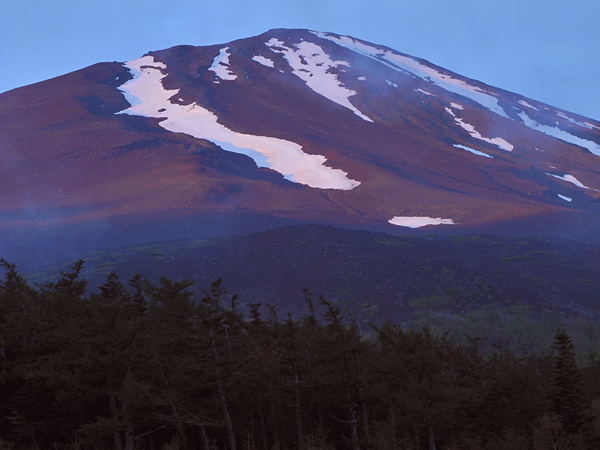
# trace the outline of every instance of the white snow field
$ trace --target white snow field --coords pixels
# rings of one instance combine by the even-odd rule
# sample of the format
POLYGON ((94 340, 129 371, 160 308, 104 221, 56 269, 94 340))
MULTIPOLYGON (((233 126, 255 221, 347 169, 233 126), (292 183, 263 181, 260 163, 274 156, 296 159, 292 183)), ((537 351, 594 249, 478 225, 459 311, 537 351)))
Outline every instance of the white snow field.
POLYGON ((442 73, 432 68, 422 64, 409 57, 400 55, 388 50, 383 50, 363 43, 347 36, 336 37, 326 33, 311 31, 317 36, 334 42, 341 46, 349 49, 380 62, 397 71, 410 73, 430 83, 438 86, 446 90, 471 99, 491 111, 504 117, 509 118, 503 108, 499 105, 496 97, 480 88, 471 85, 463 81, 442 73))
POLYGON ((584 124, 592 128, 593 129, 595 129, 600 130, 600 127, 595 125, 588 122, 584 122, 584 124))
MULTIPOLYGON (((446 74, 442 73, 431 67, 420 63, 412 58, 366 44, 347 36, 334 36, 326 33, 311 31, 315 35, 373 59, 395 70, 411 74, 448 91, 469 98, 490 111, 508 119, 512 120, 498 103, 498 99, 492 93, 446 74)), ((600 145, 594 142, 583 139, 556 128, 540 124, 529 118, 525 112, 519 112, 519 115, 526 126, 551 136, 586 148, 596 155, 600 156, 600 145)), ((517 104, 539 111, 539 109, 524 100, 519 100, 517 104)), ((563 117, 581 126, 599 128, 588 122, 580 123, 565 116, 563 117)))
POLYGON ((259 166, 268 167, 284 175, 288 180, 307 185, 314 188, 350 190, 361 183, 348 178, 347 173, 324 165, 326 158, 321 155, 311 155, 303 152, 301 146, 293 142, 271 137, 238 133, 218 123, 217 115, 195 103, 184 105, 172 103, 171 99, 178 94, 179 89, 167 90, 162 86, 162 79, 166 76, 160 71, 167 66, 161 62, 155 62, 153 56, 147 56, 125 63, 135 77, 120 87, 131 107, 118 113, 166 119, 159 123, 161 127, 173 132, 179 132, 211 141, 229 151, 245 154, 253 158, 259 166))
MULTIPOLYGON (((234 73, 229 70, 229 58, 230 54, 228 51, 230 47, 226 47, 221 49, 218 55, 214 58, 213 63, 208 70, 213 71, 217 77, 223 80, 234 80, 238 78, 234 73)), ((220 82, 214 79, 213 83, 218 83, 220 82)))
POLYGON ((474 126, 465 122, 460 118, 455 115, 451 108, 445 108, 446 111, 453 116, 456 122, 464 129, 474 138, 493 144, 506 151, 512 152, 514 146, 504 139, 499 137, 495 138, 488 138, 484 137, 476 130, 474 126))
POLYGON ((424 95, 431 96, 435 95, 427 91, 423 90, 419 88, 417 89, 415 89, 415 91, 423 93, 424 95))
POLYGON ((533 109, 537 111, 541 111, 540 110, 527 102, 528 101, 523 100, 519 100, 518 103, 531 109, 533 109))
POLYGON ((571 202, 572 200, 571 198, 564 196, 560 194, 556 194, 559 195, 557 196, 564 200, 568 202, 571 202))
POLYGON ((418 228, 429 225, 455 225, 454 221, 451 219, 434 218, 426 217, 417 217, 399 216, 395 216, 387 222, 394 225, 412 228, 418 228))
POLYGON ((283 54, 293 71, 292 73, 302 79, 313 91, 334 102, 349 109, 362 119, 369 122, 374 121, 357 109, 348 99, 357 93, 343 86, 331 69, 338 70, 340 66, 350 66, 346 61, 333 61, 327 53, 319 46, 311 42, 303 41, 298 44, 294 44, 294 48, 286 47, 283 41, 273 38, 265 43, 275 53, 283 54))
POLYGON ((479 156, 483 156, 488 158, 492 158, 494 157, 490 155, 485 153, 471 148, 460 144, 453 144, 454 147, 459 148, 460 148, 467 151, 479 156))
POLYGON ((274 66, 274 62, 270 59, 266 57, 260 55, 256 55, 251 59, 267 67, 273 68, 274 66))
POLYGON ((584 185, 575 177, 569 174, 565 174, 564 176, 554 175, 556 174, 545 173, 548 175, 564 181, 566 181, 573 184, 578 187, 597 191, 598 190, 594 189, 588 187, 584 185))
POLYGON ((558 112, 557 115, 558 116, 567 120, 570 122, 585 128, 592 129, 595 127, 591 124, 586 122, 584 123, 578 121, 572 118, 561 112, 558 112))
POLYGON ((595 142, 580 138, 558 128, 540 124, 532 119, 524 112, 519 112, 518 115, 526 126, 530 128, 541 132, 545 134, 559 139, 585 148, 595 155, 600 156, 600 145, 595 142))

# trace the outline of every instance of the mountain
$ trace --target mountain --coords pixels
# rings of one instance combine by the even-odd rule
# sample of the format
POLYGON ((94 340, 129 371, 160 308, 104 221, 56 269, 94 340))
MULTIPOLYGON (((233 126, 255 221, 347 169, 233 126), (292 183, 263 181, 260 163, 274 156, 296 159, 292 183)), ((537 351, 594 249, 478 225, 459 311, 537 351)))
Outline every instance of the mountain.
POLYGON ((278 29, 250 38, 207 47, 181 46, 149 53, 134 61, 102 63, 53 79, 0 94, 0 227, 4 237, 0 242, 0 255, 22 261, 75 256, 79 252, 166 239, 199 238, 263 231, 292 224, 316 224, 389 233, 475 233, 517 235, 559 235, 582 240, 598 239, 600 228, 600 123, 459 75, 415 57, 358 39, 324 32, 278 29))
MULTIPOLYGON (((239 236, 194 240, 175 240, 123 247, 79 255, 87 263, 82 275, 93 289, 105 283, 109 274, 113 271, 126 281, 139 272, 156 284, 162 276, 174 280, 185 278, 192 280, 198 293, 220 277, 224 287, 230 294, 238 294, 242 305, 253 303, 277 305, 281 318, 289 311, 301 316, 307 313, 303 290, 310 287, 313 294, 334 301, 347 317, 351 316, 360 321, 391 321, 395 323, 419 316, 425 310, 442 316, 498 308, 527 311, 537 318, 553 314, 564 319, 579 316, 597 320, 600 316, 597 298, 600 286, 597 275, 600 262, 600 244, 581 243, 558 237, 519 237, 464 235, 446 235, 402 236, 362 230, 351 230, 319 225, 298 225, 239 236)), ((51 265, 30 275, 31 281, 44 282, 57 278, 59 270, 68 274, 71 260, 61 266, 51 265)))

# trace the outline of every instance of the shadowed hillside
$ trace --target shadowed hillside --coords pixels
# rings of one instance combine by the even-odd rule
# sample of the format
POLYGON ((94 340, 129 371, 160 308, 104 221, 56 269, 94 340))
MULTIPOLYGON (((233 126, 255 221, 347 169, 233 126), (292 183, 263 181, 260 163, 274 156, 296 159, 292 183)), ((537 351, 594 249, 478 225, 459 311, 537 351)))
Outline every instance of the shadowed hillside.
MULTIPOLYGON (((600 312, 599 291, 600 246, 557 238, 509 238, 496 236, 462 235, 393 236, 388 234, 307 225, 286 227, 246 236, 193 241, 180 240, 94 252, 82 255, 87 264, 84 273, 93 287, 102 284, 112 270, 126 279, 138 272, 155 282, 161 276, 192 279, 197 286, 207 286, 217 278, 223 278, 230 292, 244 292, 243 303, 259 302, 277 305, 281 312, 290 311, 297 313, 304 307, 302 290, 310 286, 313 292, 337 302, 343 310, 361 320, 389 320, 400 322, 412 317, 416 312, 457 313, 476 310, 484 306, 501 307, 527 305, 534 314, 559 313, 568 316, 598 316, 600 312)), ((46 271, 28 274, 30 279, 43 283, 56 275, 57 266, 51 266, 46 271)))

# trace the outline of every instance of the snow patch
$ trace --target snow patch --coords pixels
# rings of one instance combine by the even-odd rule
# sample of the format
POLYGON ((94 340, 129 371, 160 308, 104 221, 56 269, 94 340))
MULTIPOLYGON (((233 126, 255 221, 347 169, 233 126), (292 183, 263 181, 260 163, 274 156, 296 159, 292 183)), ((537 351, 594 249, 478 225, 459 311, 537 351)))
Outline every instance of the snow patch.
POLYGON ((341 66, 350 66, 347 61, 333 61, 319 45, 304 40, 298 44, 294 44, 294 48, 287 47, 282 41, 273 38, 265 43, 275 53, 283 54, 292 69, 294 74, 303 80, 313 91, 338 104, 349 109, 365 121, 374 122, 370 118, 359 111, 348 99, 357 93, 343 86, 334 72, 341 66))
POLYGON ((266 45, 271 48, 271 49, 275 47, 278 48, 284 48, 284 42, 276 38, 271 38, 270 40, 266 42, 266 45))
POLYGON ((566 174, 563 176, 547 173, 546 174, 548 175, 571 183, 578 187, 597 191, 596 189, 592 189, 584 185, 575 177, 569 174, 566 174))
POLYGON ((560 194, 556 194, 559 195, 557 196, 564 200, 568 202, 571 202, 572 200, 571 198, 564 196, 560 194))
POLYGON ((567 120, 572 123, 580 126, 586 128, 591 129, 595 128, 590 124, 586 122, 586 123, 579 122, 572 118, 564 114, 565 113, 558 112, 557 114, 558 116, 567 120))
POLYGON ((385 80, 388 85, 396 88, 399 86, 396 83, 392 82, 391 81, 386 79, 387 80, 385 80))
POLYGON ((321 38, 332 41, 341 46, 347 48, 377 61, 397 71, 411 74, 428 82, 438 86, 446 90, 468 98, 478 103, 487 109, 503 117, 510 118, 498 103, 498 99, 492 94, 480 88, 446 74, 439 72, 433 68, 420 63, 414 59, 388 50, 383 50, 364 43, 347 36, 333 36, 326 33, 312 31, 312 33, 321 38))
MULTIPOLYGON (((498 99, 493 93, 447 74, 441 72, 410 57, 401 55, 389 50, 381 49, 346 36, 336 36, 325 33, 313 31, 313 34, 321 38, 334 42, 342 47, 349 49, 379 62, 397 71, 407 73, 431 83, 448 91, 470 99, 492 112, 506 118, 510 118, 499 104, 498 99)), ((586 148, 596 155, 600 156, 600 145, 595 142, 583 139, 556 128, 540 124, 529 118, 525 112, 517 112, 525 125, 548 135, 586 148)), ((540 109, 523 100, 519 100, 518 104, 540 112, 540 109)), ((575 121, 578 125, 600 129, 599 127, 588 122, 582 123, 575 121)))
POLYGON ((363 76, 356 78, 361 81, 366 81, 367 79, 366 77, 363 76))
POLYGON ((388 221, 389 224, 400 226, 412 228, 418 228, 429 225, 455 225, 454 221, 451 219, 434 218, 426 217, 414 217, 400 216, 396 216, 388 221))
POLYGON ((154 61, 153 56, 147 56, 125 63, 135 77, 131 80, 119 87, 132 106, 120 113, 149 117, 162 118, 158 125, 170 131, 184 133, 195 137, 209 140, 229 151, 245 154, 253 158, 258 165, 268 167, 284 175, 288 180, 307 185, 314 188, 350 190, 361 183, 348 178, 346 172, 325 166, 326 158, 321 155, 313 155, 303 152, 301 146, 293 142, 271 137, 238 133, 220 124, 215 114, 195 103, 186 105, 174 104, 169 100, 179 93, 179 89, 167 90, 162 86, 162 79, 166 76, 160 70, 167 68, 164 63, 154 61))
MULTIPOLYGON (((230 47, 225 47, 219 51, 219 54, 215 57, 211 66, 208 70, 213 71, 217 78, 224 80, 234 80, 238 78, 234 73, 229 70, 229 58, 230 54, 228 51, 230 47)), ((214 83, 218 83, 220 82, 215 80, 214 83)))
POLYGON ((420 89, 415 89, 415 91, 420 92, 424 94, 430 96, 432 96, 435 95, 427 91, 420 89))
POLYGON ((549 136, 557 138, 566 142, 574 144, 587 149, 595 155, 600 156, 600 145, 595 142, 580 138, 558 128, 540 124, 532 119, 524 112, 519 112, 518 115, 526 126, 532 129, 543 133, 549 136))
POLYGON ((272 68, 274 67, 274 62, 270 59, 260 55, 256 55, 251 59, 253 60, 264 66, 272 68))
POLYGON ((596 129, 600 130, 600 127, 588 122, 584 122, 584 125, 591 127, 592 129, 596 129))
POLYGON ((539 109, 530 104, 524 100, 519 100, 518 103, 531 109, 533 109, 537 111, 541 111, 539 109))
POLYGON ((514 146, 504 139, 499 137, 493 138, 488 138, 484 137, 476 130, 474 126, 465 122, 460 118, 455 115, 453 111, 449 108, 445 108, 446 111, 453 116, 456 122, 464 129, 474 138, 493 144, 504 150, 512 152, 514 146))
POLYGON ((451 103, 451 107, 456 108, 454 109, 464 110, 464 107, 462 105, 455 103, 451 103))
POLYGON ((460 144, 453 144, 454 147, 460 148, 470 152, 476 155, 483 156, 488 158, 492 158, 494 157, 490 155, 485 153, 471 148, 460 144))

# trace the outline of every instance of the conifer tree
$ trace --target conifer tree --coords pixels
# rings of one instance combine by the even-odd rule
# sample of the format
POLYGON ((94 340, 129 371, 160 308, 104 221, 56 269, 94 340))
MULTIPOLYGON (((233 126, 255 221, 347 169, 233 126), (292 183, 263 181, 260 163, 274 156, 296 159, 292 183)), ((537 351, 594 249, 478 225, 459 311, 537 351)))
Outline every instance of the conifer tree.
POLYGON ((586 414, 590 406, 583 395, 583 379, 575 361, 574 347, 570 337, 566 332, 563 325, 555 332, 553 348, 556 352, 553 358, 554 366, 551 388, 551 398, 552 410, 556 413, 563 428, 568 434, 576 434, 583 428, 587 421, 586 414))
MULTIPOLYGON (((237 446, 230 409, 224 387, 225 381, 225 377, 224 373, 233 361, 233 349, 228 330, 229 324, 227 312, 221 304, 222 298, 227 292, 222 286, 222 280, 218 279, 212 283, 210 291, 206 291, 201 303, 206 305, 203 319, 206 323, 210 336, 209 340, 212 353, 213 363, 213 368, 216 381, 216 385, 228 439, 230 450, 236 450, 237 446)), ((237 307, 235 299, 232 299, 232 306, 237 307)))

